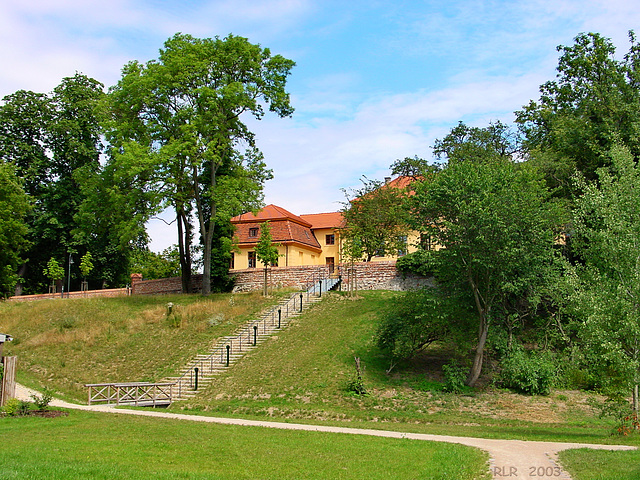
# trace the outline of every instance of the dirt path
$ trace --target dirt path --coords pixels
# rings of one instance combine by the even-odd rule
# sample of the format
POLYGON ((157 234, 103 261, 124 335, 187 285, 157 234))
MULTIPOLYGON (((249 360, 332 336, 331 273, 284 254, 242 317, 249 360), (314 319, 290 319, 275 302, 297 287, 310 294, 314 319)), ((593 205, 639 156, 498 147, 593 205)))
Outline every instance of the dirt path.
MULTIPOLYGON (((171 413, 154 410, 145 411, 139 410, 117 409, 106 406, 92 406, 73 404, 55 399, 50 404, 54 406, 71 409, 153 417, 233 425, 256 426, 271 428, 364 435, 393 438, 402 438, 462 444, 487 451, 490 456, 490 469, 495 480, 505 479, 514 480, 567 480, 571 478, 557 462, 557 455, 561 450, 580 448, 615 450, 634 450, 635 447, 616 445, 606 445, 489 439, 410 433, 376 430, 301 424, 199 416, 171 413)), ((37 393, 17 384, 16 396, 20 399, 29 400, 31 395, 37 393)))

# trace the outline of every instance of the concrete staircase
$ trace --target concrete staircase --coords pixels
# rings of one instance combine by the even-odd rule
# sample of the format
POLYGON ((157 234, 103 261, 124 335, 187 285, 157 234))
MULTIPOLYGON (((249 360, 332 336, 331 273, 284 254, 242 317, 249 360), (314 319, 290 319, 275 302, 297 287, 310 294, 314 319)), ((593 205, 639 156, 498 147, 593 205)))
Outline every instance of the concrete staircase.
POLYGON ((276 305, 260 315, 258 319, 250 321, 239 329, 232 335, 219 339, 215 346, 206 354, 196 356, 181 369, 178 376, 165 379, 161 382, 176 383, 172 390, 174 400, 188 399, 194 396, 212 382, 215 376, 225 371, 246 354, 256 348, 275 332, 286 327, 291 320, 322 299, 322 295, 340 284, 340 279, 336 278, 313 280, 305 292, 296 292, 276 305))

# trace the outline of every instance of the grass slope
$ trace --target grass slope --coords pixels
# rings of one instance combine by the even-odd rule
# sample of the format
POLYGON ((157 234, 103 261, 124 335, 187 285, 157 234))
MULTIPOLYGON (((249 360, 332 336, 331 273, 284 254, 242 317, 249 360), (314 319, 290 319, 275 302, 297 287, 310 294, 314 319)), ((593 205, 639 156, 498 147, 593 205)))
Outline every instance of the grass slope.
POLYGON ((380 311, 392 304, 398 293, 387 291, 361 292, 360 299, 352 300, 344 296, 332 295, 275 337, 247 356, 195 398, 184 404, 174 404, 174 410, 183 409, 210 414, 261 418, 270 417, 309 422, 345 422, 362 427, 429 433, 498 438, 599 443, 629 443, 629 438, 610 437, 612 425, 598 417, 597 413, 587 402, 589 395, 573 392, 556 392, 548 397, 529 397, 489 388, 464 395, 442 393, 439 374, 450 353, 440 347, 433 348, 414 363, 391 375, 384 373, 388 365, 373 343, 380 311), (364 368, 364 383, 370 393, 366 396, 349 395, 345 385, 355 377, 354 355, 360 357, 364 368))
POLYGON ((4 355, 18 355, 19 380, 33 387, 50 386, 68 398, 86 402, 86 383, 141 381, 157 381, 172 373, 196 354, 204 352, 220 337, 231 333, 274 300, 253 294, 217 295, 205 299, 199 295, 151 296, 47 300, 21 303, 11 302, 0 303, 0 332, 10 333, 15 341, 5 344, 4 355), (174 317, 167 318, 167 305, 173 303, 174 317))

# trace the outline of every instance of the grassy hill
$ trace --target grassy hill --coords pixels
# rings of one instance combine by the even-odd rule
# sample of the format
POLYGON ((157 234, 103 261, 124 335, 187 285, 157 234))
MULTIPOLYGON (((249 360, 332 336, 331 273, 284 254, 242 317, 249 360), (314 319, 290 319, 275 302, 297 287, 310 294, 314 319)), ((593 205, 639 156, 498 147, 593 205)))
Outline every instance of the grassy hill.
POLYGON ((109 298, 59 299, 20 303, 8 302, 0 303, 0 333, 10 333, 15 341, 5 344, 4 355, 18 355, 18 380, 36 388, 48 386, 60 392, 64 397, 78 401, 86 401, 86 383, 142 381, 156 381, 174 372, 194 355, 204 351, 220 337, 231 333, 240 325, 274 302, 275 298, 265 299, 257 293, 245 294, 223 294, 205 298, 199 295, 143 296, 109 298), (167 317, 167 303, 173 303, 173 316, 167 317))
MULTIPOLYGON (((588 400, 595 394, 572 391, 555 391, 547 397, 524 396, 487 386, 464 395, 442 393, 441 366, 448 361, 450 354, 444 347, 433 347, 420 358, 389 375, 385 371, 388 365, 373 343, 380 312, 393 303, 397 293, 388 291, 362 292, 357 299, 332 293, 304 315, 245 357, 192 400, 174 404, 171 409, 203 414, 286 419, 294 421, 340 423, 384 429, 489 437, 605 443, 629 443, 629 438, 610 437, 613 424, 601 418, 588 400), (346 384, 355 377, 354 356, 361 358, 367 395, 359 396, 349 392, 346 384)), ((195 353, 203 351, 219 337, 227 334, 275 299, 265 299, 256 293, 217 296, 131 297, 0 304, 0 332, 13 334, 16 340, 5 346, 5 354, 19 356, 19 380, 33 387, 48 386, 79 402, 86 399, 85 383, 157 380, 175 371, 195 353), (182 319, 181 325, 176 326, 166 318, 167 302, 175 303, 182 319)))

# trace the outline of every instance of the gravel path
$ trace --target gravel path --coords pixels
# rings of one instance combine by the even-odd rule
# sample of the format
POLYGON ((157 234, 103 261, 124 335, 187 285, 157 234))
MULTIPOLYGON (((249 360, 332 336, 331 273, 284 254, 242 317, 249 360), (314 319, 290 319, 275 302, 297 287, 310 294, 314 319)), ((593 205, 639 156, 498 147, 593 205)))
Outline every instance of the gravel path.
MULTIPOLYGON (((460 444, 478 448, 487 451, 490 456, 490 469, 495 480, 503 479, 516 480, 524 479, 531 480, 567 480, 571 478, 557 462, 557 453, 567 449, 584 448, 614 450, 634 450, 635 447, 616 445, 606 445, 529 441, 489 439, 410 433, 376 430, 276 422, 199 416, 172 413, 155 410, 133 410, 101 406, 92 406, 73 404, 56 399, 51 402, 51 406, 80 410, 144 416, 233 425, 254 426, 283 429, 325 432, 434 441, 460 444)), ((16 396, 20 399, 29 400, 31 395, 37 393, 18 384, 16 390, 16 396)))

